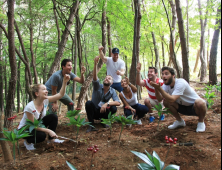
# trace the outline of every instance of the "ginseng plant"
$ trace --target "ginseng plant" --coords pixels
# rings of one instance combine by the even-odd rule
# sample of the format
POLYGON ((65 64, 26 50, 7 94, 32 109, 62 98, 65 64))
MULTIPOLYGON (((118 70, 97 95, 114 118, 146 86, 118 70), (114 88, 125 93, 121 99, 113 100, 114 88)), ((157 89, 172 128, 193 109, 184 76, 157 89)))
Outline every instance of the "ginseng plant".
POLYGON ((81 119, 79 114, 77 119, 76 119, 73 117, 67 117, 70 119, 70 123, 67 125, 72 125, 77 127, 76 138, 76 144, 74 150, 74 156, 75 158, 75 154, 78 142, 78 136, 80 127, 87 125, 92 126, 92 127, 94 126, 90 125, 90 122, 85 122, 85 119, 83 118, 81 119))
POLYGON ((108 116, 108 119, 100 119, 103 121, 101 123, 108 125, 109 125, 110 129, 110 137, 111 139, 112 131, 112 125, 115 121, 116 122, 115 116, 116 118, 115 114, 116 115, 116 113, 114 114, 111 114, 111 111, 108 116))
POLYGON ((36 144, 36 131, 38 130, 36 130, 38 127, 42 128, 46 128, 44 124, 41 123, 43 123, 42 119, 38 120, 34 118, 34 122, 30 121, 32 120, 26 119, 26 125, 30 126, 29 127, 29 132, 31 133, 34 129, 35 131, 35 146, 36 144))
MULTIPOLYGON (((163 113, 166 114, 173 114, 167 109, 169 108, 163 108, 163 106, 159 103, 158 105, 154 105, 156 106, 152 109, 155 110, 158 112, 158 115, 160 118, 163 113)), ((159 126, 160 120, 159 118, 157 129, 158 132, 159 130, 159 126)))
MULTIPOLYGON (((73 110, 71 110, 66 113, 66 117, 69 117, 67 118, 71 117, 75 118, 78 114, 79 116, 79 114, 81 111, 81 109, 77 108, 76 109, 76 110, 71 111, 73 110)), ((73 124, 73 131, 75 131, 75 127, 73 124)), ((70 105, 74 104, 72 102, 71 101, 70 105)))
POLYGON ((115 118, 117 122, 122 124, 121 129, 120 136, 119 134, 119 139, 118 143, 120 144, 120 140, 123 129, 125 125, 137 124, 136 123, 138 122, 132 119, 133 115, 131 115, 126 118, 124 117, 126 116, 121 115, 123 116, 117 116, 119 117, 116 116, 115 118))
POLYGON ((130 151, 134 154, 145 162, 146 163, 139 163, 138 165, 138 169, 142 170, 179 170, 180 168, 179 166, 175 165, 169 165, 164 169, 165 163, 161 161, 160 157, 158 155, 155 151, 153 151, 153 155, 150 154, 146 151, 145 151, 147 155, 144 154, 139 152, 134 151, 130 151))
POLYGON ((3 133, 5 137, 6 138, 0 138, 0 140, 8 141, 12 142, 13 146, 13 152, 14 164, 15 162, 16 157, 15 154, 15 145, 17 141, 17 146, 19 157, 20 159, 19 143, 18 144, 19 139, 31 136, 32 135, 28 134, 30 133, 24 130, 28 128, 27 126, 24 127, 19 130, 15 129, 12 131, 7 131, 7 129, 4 130, 0 133, 3 133))
POLYGON ((90 169, 91 170, 92 166, 93 159, 95 154, 99 151, 98 145, 93 145, 95 146, 92 146, 88 148, 87 147, 87 151, 92 152, 91 162, 90 169))

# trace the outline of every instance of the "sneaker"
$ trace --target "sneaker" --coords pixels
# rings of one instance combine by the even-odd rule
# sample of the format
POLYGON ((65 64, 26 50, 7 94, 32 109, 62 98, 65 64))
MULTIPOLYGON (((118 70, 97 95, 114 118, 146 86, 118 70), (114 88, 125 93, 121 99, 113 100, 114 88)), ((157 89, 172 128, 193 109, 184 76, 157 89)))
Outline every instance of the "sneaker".
POLYGON ((29 144, 25 139, 24 144, 27 150, 35 150, 37 148, 35 148, 33 143, 31 143, 29 144))
POLYGON ((165 119, 165 115, 163 113, 160 117, 160 121, 163 121, 165 119))
POLYGON ((46 143, 62 143, 66 140, 53 139, 51 140, 50 140, 46 143))
POLYGON ((137 119, 137 125, 142 125, 142 122, 140 118, 138 121, 137 119))
POLYGON ((173 125, 168 126, 168 129, 175 129, 179 127, 185 127, 186 125, 185 121, 182 119, 181 121, 177 121, 177 119, 173 124, 173 125))
POLYGON ((198 123, 197 127, 196 132, 204 132, 206 130, 206 126, 204 122, 198 122, 198 123))
POLYGON ((96 131, 98 130, 94 127, 89 126, 86 132, 87 133, 91 132, 92 131, 96 131))
POLYGON ((149 120, 149 124, 150 123, 154 122, 155 117, 154 116, 150 116, 149 120))

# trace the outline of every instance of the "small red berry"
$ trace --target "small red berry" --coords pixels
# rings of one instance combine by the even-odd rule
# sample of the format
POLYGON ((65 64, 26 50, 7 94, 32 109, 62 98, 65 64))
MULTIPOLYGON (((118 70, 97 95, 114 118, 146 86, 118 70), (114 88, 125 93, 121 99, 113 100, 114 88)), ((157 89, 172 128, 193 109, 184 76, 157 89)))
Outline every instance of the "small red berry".
POLYGON ((91 151, 91 148, 87 148, 87 151, 91 151))
POLYGON ((92 151, 95 153, 97 153, 97 150, 92 151))
POLYGON ((174 144, 177 144, 176 140, 175 142, 174 140, 174 144))
POLYGON ((98 146, 99 145, 94 145, 94 148, 97 148, 98 146))
POLYGON ((165 136, 165 140, 168 140, 169 139, 168 136, 165 136))
POLYGON ((172 143, 174 142, 172 138, 169 138, 169 142, 172 143))
POLYGON ((99 148, 96 148, 97 151, 99 151, 99 148))
POLYGON ((178 139, 176 138, 174 138, 174 141, 178 141, 178 139))
POLYGON ((166 143, 170 143, 168 139, 166 142, 166 143))

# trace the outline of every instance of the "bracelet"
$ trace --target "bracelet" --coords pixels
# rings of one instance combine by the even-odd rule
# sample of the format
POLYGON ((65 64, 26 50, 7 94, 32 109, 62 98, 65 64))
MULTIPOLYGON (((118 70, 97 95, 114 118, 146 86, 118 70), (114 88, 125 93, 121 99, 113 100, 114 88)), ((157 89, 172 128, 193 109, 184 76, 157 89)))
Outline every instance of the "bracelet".
POLYGON ((131 83, 129 83, 129 86, 131 86, 131 83))

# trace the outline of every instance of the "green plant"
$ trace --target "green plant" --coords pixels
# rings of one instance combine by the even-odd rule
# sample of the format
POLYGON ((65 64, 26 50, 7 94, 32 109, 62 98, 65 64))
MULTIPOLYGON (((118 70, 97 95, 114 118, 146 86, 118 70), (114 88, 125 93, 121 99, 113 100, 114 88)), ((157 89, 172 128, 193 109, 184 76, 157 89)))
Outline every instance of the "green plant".
POLYGON ((74 117, 78 115, 81 111, 82 110, 77 110, 71 111, 71 110, 66 113, 66 117, 74 117))
POLYGON ((99 149, 97 145, 93 145, 95 146, 92 146, 88 148, 87 147, 87 151, 92 152, 91 162, 90 169, 91 170, 92 166, 93 159, 95 154, 99 151, 99 149))
POLYGON ((81 119, 79 114, 77 119, 76 119, 73 117, 68 117, 70 121, 71 122, 67 125, 72 125, 77 127, 76 138, 76 145, 74 149, 74 155, 75 157, 76 146, 77 148, 78 140, 79 128, 82 126, 88 125, 91 126, 93 125, 90 125, 90 122, 86 122, 84 118, 81 119))
MULTIPOLYGON (((163 106, 159 103, 157 106, 156 104, 153 110, 156 110, 158 113, 158 115, 160 118, 163 113, 166 114, 172 114, 169 110, 168 112, 168 108, 163 108, 163 106)), ((159 126, 160 120, 159 118, 157 129, 159 132, 159 126)))
POLYGON ((108 119, 102 119, 102 122, 101 123, 108 125, 109 125, 110 129, 110 138, 112 134, 112 125, 115 121, 116 122, 115 116, 116 118, 115 114, 116 115, 116 113, 114 114, 111 114, 111 111, 108 116, 108 119))
POLYGON ((207 101, 208 103, 208 108, 211 108, 213 106, 214 102, 214 100, 212 99, 216 97, 215 92, 210 93, 210 95, 207 91, 204 97, 207 101))
POLYGON ((129 125, 136 124, 137 121, 133 120, 132 117, 134 115, 131 115, 126 118, 122 115, 123 116, 117 116, 119 117, 116 116, 115 118, 117 122, 122 124, 121 129, 120 136, 119 134, 119 139, 118 143, 120 144, 120 140, 123 129, 125 125, 129 125))
POLYGON ((165 163, 162 161, 161 160, 157 153, 154 151, 153 150, 153 155, 151 155, 146 151, 145 151, 147 155, 144 154, 139 152, 134 151, 130 151, 144 161, 146 163, 142 163, 138 164, 138 169, 142 170, 179 170, 180 168, 179 166, 175 165, 169 165, 164 169, 165 163))
POLYGON ((16 158, 15 153, 15 145, 17 141, 17 146, 19 157, 20 157, 19 145, 18 143, 19 139, 24 138, 30 136, 29 132, 25 131, 26 128, 27 130, 27 126, 24 127, 19 130, 15 129, 12 131, 7 131, 7 129, 4 130, 0 133, 3 133, 5 137, 6 138, 0 138, 0 140, 8 141, 12 142, 13 146, 13 153, 14 163, 16 158))
POLYGON ((71 170, 77 170, 72 164, 67 161, 66 162, 67 164, 71 170))
POLYGON ((29 130, 30 134, 35 128, 35 145, 36 143, 36 130, 38 127, 42 128, 46 128, 44 124, 41 123, 43 123, 42 119, 38 120, 34 118, 34 122, 30 121, 32 120, 26 119, 26 125, 30 126, 29 127, 29 130))

